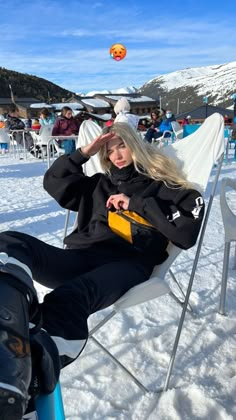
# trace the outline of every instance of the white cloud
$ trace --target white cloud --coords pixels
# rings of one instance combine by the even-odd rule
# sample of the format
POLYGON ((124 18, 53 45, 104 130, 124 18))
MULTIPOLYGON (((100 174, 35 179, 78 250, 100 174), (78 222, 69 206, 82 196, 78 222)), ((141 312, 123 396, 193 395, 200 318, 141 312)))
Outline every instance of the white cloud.
POLYGON ((229 14, 227 21, 221 12, 221 18, 208 17, 206 8, 200 19, 196 13, 186 13, 186 18, 182 9, 179 17, 176 13, 167 13, 164 9, 153 12, 145 4, 137 6, 128 0, 125 6, 125 13, 121 14, 123 3, 107 7, 100 1, 91 2, 89 6, 74 0, 69 0, 66 4, 53 0, 49 3, 43 0, 33 3, 28 1, 21 3, 21 9, 15 1, 10 0, 8 9, 4 6, 5 15, 1 18, 4 22, 0 27, 1 42, 0 46, 1 66, 17 71, 42 77, 73 91, 118 88, 122 86, 131 85, 139 86, 160 74, 177 70, 188 67, 194 67, 225 63, 234 60, 236 55, 236 35, 233 15, 229 14), (127 48, 127 57, 121 62, 116 62, 109 57, 109 48, 115 41, 124 43, 127 48))

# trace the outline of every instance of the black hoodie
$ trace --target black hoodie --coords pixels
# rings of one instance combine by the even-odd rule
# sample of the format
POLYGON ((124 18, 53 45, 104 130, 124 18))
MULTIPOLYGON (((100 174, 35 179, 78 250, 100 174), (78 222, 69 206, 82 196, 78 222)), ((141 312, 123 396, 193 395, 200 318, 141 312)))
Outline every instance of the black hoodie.
POLYGON ((159 264, 167 258, 166 250, 169 240, 180 248, 187 249, 195 245, 200 228, 204 212, 204 204, 201 194, 193 189, 188 189, 168 187, 162 182, 158 182, 136 171, 133 164, 121 169, 112 166, 110 176, 98 173, 90 177, 84 175, 82 166, 87 160, 78 150, 70 155, 64 155, 57 159, 47 171, 44 178, 44 189, 64 208, 78 212, 78 227, 63 241, 71 248, 85 248, 98 245, 100 249, 106 249, 121 256, 139 256, 145 257, 154 264, 159 264), (139 231, 142 246, 137 248, 113 232, 108 226, 106 202, 110 195, 122 193, 130 197, 129 210, 134 211, 144 218, 154 226, 156 230, 150 230, 147 234, 147 228, 139 231))

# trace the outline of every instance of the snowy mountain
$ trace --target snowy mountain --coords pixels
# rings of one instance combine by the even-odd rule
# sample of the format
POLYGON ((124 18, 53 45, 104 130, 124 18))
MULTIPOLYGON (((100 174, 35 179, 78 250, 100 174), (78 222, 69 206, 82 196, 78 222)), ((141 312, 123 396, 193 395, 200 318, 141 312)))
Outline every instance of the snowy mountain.
POLYGON ((92 91, 85 94, 77 93, 77 95, 82 96, 93 96, 97 94, 124 94, 135 93, 139 90, 133 86, 129 86, 131 87, 126 87, 113 90, 92 91))
POLYGON ((176 112, 184 112, 195 107, 202 105, 204 96, 208 96, 208 103, 212 105, 218 105, 226 108, 232 105, 232 94, 236 93, 236 61, 230 63, 211 66, 193 68, 189 68, 159 76, 147 82, 139 88, 138 92, 156 99, 161 97, 162 107, 169 106, 176 112))

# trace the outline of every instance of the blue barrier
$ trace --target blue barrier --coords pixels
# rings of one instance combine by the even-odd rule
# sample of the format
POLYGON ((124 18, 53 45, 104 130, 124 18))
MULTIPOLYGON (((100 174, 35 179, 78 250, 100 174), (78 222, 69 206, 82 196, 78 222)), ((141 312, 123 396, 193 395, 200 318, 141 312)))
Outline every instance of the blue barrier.
POLYGON ((195 132, 201 125, 202 124, 187 124, 183 125, 183 138, 195 132))
POLYGON ((43 394, 38 397, 35 402, 37 415, 38 416, 38 420, 65 420, 65 416, 62 397, 60 383, 58 383, 53 393, 49 394, 43 394))

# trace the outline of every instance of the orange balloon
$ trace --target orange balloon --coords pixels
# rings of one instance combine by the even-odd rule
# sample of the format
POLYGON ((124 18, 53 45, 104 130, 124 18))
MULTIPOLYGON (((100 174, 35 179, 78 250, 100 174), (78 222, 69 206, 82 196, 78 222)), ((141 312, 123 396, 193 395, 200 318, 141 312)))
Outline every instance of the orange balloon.
POLYGON ((110 57, 117 61, 119 61, 125 58, 127 52, 126 47, 122 44, 116 43, 118 44, 113 44, 110 48, 110 57))

